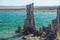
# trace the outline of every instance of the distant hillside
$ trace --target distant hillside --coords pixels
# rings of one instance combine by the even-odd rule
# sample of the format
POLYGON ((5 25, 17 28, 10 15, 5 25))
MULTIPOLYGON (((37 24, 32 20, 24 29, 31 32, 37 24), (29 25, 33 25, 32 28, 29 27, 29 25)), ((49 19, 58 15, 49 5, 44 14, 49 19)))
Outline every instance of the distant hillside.
POLYGON ((0 9, 23 9, 21 8, 25 9, 27 7, 23 6, 0 6, 0 9))

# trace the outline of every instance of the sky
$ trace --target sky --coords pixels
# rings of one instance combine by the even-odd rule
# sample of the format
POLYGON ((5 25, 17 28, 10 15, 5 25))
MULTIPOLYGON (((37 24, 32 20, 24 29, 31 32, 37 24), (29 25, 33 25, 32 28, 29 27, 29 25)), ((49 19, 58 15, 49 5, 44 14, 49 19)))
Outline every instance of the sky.
POLYGON ((21 6, 26 5, 32 3, 34 3, 34 6, 59 6, 60 4, 60 0, 0 0, 0 6, 21 6))

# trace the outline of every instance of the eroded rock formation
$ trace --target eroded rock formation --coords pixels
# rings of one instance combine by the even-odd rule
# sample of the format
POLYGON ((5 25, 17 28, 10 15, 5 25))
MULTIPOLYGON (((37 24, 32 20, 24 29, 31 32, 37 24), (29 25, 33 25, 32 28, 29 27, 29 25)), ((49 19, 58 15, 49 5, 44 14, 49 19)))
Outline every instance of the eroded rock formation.
POLYGON ((35 28, 35 24, 33 12, 34 10, 33 11, 34 6, 33 8, 33 3, 31 4, 26 6, 27 17, 24 22, 24 30, 32 33, 33 31, 34 33, 35 28))
MULTIPOLYGON (((57 15, 56 19, 52 20, 52 23, 48 25, 48 27, 43 26, 43 27, 38 30, 36 30, 35 25, 34 17, 33 12, 34 11, 33 8, 34 10, 33 4, 34 3, 31 4, 26 6, 27 17, 24 22, 24 26, 23 30, 24 28, 23 34, 25 35, 34 34, 32 35, 37 36, 46 37, 46 40, 55 40, 56 39, 56 35, 58 34, 56 34, 58 29, 60 28, 60 6, 57 10, 57 15)), ((20 33, 21 32, 21 28, 22 27, 18 26, 18 30, 15 32, 20 33)))

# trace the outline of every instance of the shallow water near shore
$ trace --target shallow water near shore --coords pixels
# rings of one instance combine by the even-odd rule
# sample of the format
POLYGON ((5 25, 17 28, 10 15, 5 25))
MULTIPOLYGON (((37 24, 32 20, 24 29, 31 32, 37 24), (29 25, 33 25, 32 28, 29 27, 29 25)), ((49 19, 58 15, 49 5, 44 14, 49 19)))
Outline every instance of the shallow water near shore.
MULTIPOLYGON (((17 30, 19 24, 22 28, 24 25, 24 19, 26 19, 26 12, 0 12, 0 38, 4 38, 13 37, 11 36, 15 35, 15 31, 17 30)), ((52 20, 56 18, 57 14, 56 12, 34 12, 35 25, 36 28, 38 29, 43 26, 46 26, 47 28, 48 24, 51 24, 52 20)))

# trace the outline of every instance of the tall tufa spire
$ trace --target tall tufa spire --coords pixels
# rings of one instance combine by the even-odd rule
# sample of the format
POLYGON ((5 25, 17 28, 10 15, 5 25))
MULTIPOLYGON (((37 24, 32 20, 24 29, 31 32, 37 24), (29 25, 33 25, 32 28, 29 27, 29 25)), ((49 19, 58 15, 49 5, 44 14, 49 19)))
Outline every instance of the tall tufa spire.
POLYGON ((57 27, 60 28, 60 5, 57 9, 57 27))
POLYGON ((29 29, 32 28, 30 29, 35 29, 35 24, 33 12, 34 11, 33 8, 34 10, 33 4, 34 3, 31 4, 26 6, 27 17, 24 22, 24 28, 26 31, 29 27, 29 29))

